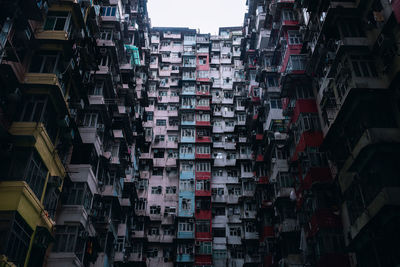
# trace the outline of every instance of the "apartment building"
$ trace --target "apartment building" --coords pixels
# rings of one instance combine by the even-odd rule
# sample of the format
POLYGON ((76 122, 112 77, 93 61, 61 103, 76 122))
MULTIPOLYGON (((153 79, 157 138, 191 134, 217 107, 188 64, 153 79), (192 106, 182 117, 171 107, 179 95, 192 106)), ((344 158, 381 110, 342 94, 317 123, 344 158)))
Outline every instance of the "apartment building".
POLYGON ((84 1, 1 1, 0 27, 1 137, 0 220, 0 266, 124 266, 138 260, 136 248, 132 242, 131 235, 136 218, 133 206, 137 202, 136 181, 139 177, 139 155, 145 141, 142 122, 147 99, 146 75, 150 57, 148 34, 149 26, 145 1, 140 0, 99 2, 84 1))
POLYGON ((367 267, 400 265, 398 239, 400 111, 399 71, 400 3, 396 0, 311 1, 307 0, 248 0, 243 27, 220 27, 218 35, 204 34, 189 28, 151 27, 145 0, 75 1, 66 0, 18 1, 4 0, 0 5, 0 266, 7 266, 265 266, 367 267))
POLYGON ((245 16, 244 30, 245 40, 242 44, 242 56, 250 86, 248 90, 253 104, 248 110, 252 117, 249 130, 253 139, 255 160, 253 164, 256 177, 260 243, 263 266, 397 266, 399 262, 394 239, 398 236, 397 202, 394 197, 398 189, 398 144, 399 112, 398 105, 399 93, 396 83, 399 77, 398 54, 399 10, 397 1, 256 1, 248 1, 249 12, 245 16))

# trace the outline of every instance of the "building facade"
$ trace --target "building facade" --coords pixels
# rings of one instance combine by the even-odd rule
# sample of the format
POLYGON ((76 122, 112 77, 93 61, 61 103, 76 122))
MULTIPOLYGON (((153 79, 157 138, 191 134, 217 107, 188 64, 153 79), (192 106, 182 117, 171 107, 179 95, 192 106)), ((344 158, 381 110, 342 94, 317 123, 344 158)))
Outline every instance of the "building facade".
POLYGON ((138 260, 136 248, 131 239, 133 223, 136 219, 134 205, 137 201, 136 183, 139 177, 139 155, 144 143, 144 135, 142 122, 147 99, 146 76, 150 57, 148 33, 150 25, 147 15, 146 1, 102 1, 2 1, 0 21, 1 113, 1 141, 0 216, 1 220, 0 261, 2 266, 125 266, 138 260))
POLYGON ((242 58, 245 63, 250 95, 253 106, 247 110, 252 116, 250 127, 255 156, 254 169, 256 175, 260 244, 263 266, 394 266, 399 265, 398 250, 393 248, 398 229, 392 227, 398 222, 397 211, 398 202, 392 197, 398 189, 398 147, 399 111, 398 106, 399 92, 397 84, 399 77, 399 1, 300 1, 248 1, 249 12, 245 16, 244 30, 245 40, 242 44, 242 58))
POLYGON ((293 0, 248 0, 243 25, 238 27, 220 27, 218 35, 204 34, 189 28, 151 27, 146 0, 77 1, 66 0, 15 1, 4 0, 0 4, 0 245, 0 266, 105 266, 235 267, 239 266, 394 267, 399 265, 399 193, 400 93, 398 86, 400 66, 400 1, 374 0, 323 1, 293 0))

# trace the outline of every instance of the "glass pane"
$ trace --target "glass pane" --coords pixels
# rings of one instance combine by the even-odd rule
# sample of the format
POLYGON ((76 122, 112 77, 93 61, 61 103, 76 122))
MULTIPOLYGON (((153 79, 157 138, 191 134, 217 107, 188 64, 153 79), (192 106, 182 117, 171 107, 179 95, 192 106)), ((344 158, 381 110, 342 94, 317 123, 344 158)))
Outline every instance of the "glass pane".
POLYGON ((46 22, 44 26, 44 30, 53 30, 54 24, 55 26, 56 18, 54 17, 47 17, 46 22))
POLYGON ((66 22, 66 18, 62 18, 58 17, 55 24, 54 30, 64 30, 64 27, 66 22))

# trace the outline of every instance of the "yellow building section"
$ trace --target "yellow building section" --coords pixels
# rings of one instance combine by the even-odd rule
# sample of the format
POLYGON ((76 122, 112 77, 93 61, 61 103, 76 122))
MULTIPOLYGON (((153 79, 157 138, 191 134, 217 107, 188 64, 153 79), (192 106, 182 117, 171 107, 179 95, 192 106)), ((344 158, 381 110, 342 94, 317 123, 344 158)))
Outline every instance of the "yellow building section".
POLYGON ((63 179, 65 177, 66 173, 65 169, 50 138, 47 133, 45 127, 43 123, 29 122, 13 122, 9 130, 9 134, 20 137, 22 138, 16 141, 16 145, 33 146, 35 147, 44 163, 49 171, 51 176, 57 176, 63 179))
MULTIPOLYGON (((83 15, 81 11, 77 0, 69 0, 62 3, 56 3, 52 4, 48 11, 53 11, 70 12, 72 16, 71 19, 71 23, 74 23, 75 26, 79 28, 84 28, 85 26, 84 19, 83 15)), ((35 31, 35 38, 39 40, 46 40, 67 41, 70 39, 70 33, 64 30, 45 30, 41 27, 35 31)))
POLYGON ((42 226, 46 228, 51 234, 55 223, 48 216, 43 206, 25 181, 5 181, 0 183, 0 211, 17 211, 31 228, 35 230, 37 226, 42 226))

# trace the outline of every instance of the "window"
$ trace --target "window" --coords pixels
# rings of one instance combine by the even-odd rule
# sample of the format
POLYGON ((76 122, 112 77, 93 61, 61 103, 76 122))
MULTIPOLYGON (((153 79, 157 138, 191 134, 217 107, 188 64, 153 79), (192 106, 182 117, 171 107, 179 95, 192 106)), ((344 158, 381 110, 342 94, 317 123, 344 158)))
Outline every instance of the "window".
POLYGON ((44 25, 44 30, 49 30, 62 31, 62 30, 66 31, 68 27, 70 19, 70 14, 67 12, 63 12, 57 11, 59 12, 53 11, 49 11, 47 15, 46 21, 44 25))
POLYGON ((246 172, 252 172, 252 168, 251 164, 247 163, 245 164, 243 164, 243 171, 246 172))
POLYGON ((156 187, 152 187, 151 190, 151 194, 162 194, 162 187, 160 186, 154 186, 156 187))
POLYGON ((201 242, 199 247, 196 247, 196 253, 201 254, 211 254, 212 252, 212 242, 201 242))
POLYGON ((229 232, 230 236, 235 236, 240 237, 241 235, 241 227, 239 226, 232 226, 230 227, 229 228, 229 232))
POLYGON ((196 146, 196 153, 199 154, 208 154, 212 153, 210 151, 210 149, 211 151, 210 146, 196 146))
POLYGON ((290 45, 294 45, 301 44, 302 39, 302 35, 297 31, 288 31, 288 37, 289 43, 290 45))
POLYGON ((86 113, 84 117, 83 124, 84 126, 89 127, 96 127, 97 123, 98 115, 97 113, 86 113))
POLYGON ((215 206, 212 208, 212 212, 213 216, 225 216, 226 214, 225 207, 215 207, 215 206))
POLYGON ((155 149, 153 150, 154 154, 154 158, 164 158, 165 152, 165 150, 163 149, 155 149))
POLYGON ((48 171, 40 156, 36 150, 20 148, 13 150, 9 175, 12 180, 25 180, 28 184, 39 200, 41 198, 44 187, 48 171))
POLYGON ((195 129, 191 128, 182 128, 181 132, 181 136, 184 137, 194 137, 195 131, 195 129))
POLYGON ((32 231, 30 227, 18 213, 14 212, 15 213, 7 213, 2 214, 2 223, 0 226, 0 234, 1 232, 0 240, 2 250, 1 252, 7 255, 9 261, 13 262, 17 266, 24 266, 25 257, 28 250, 29 245, 32 233, 32 231), (15 216, 13 221, 10 217, 12 217, 15 216))
POLYGON ((163 111, 167 110, 168 105, 166 104, 158 104, 157 106, 157 110, 159 110, 163 111))
POLYGON ((279 175, 279 185, 281 188, 285 188, 292 187, 293 185, 293 179, 290 175, 289 173, 284 172, 280 172, 279 175))
POLYGON ((156 125, 159 126, 166 126, 166 120, 163 120, 159 119, 157 120, 156 121, 156 125))
POLYGON ((168 150, 168 152, 167 157, 170 158, 174 159, 178 158, 178 151, 174 150, 168 150))
POLYGON ((353 68, 354 74, 358 77, 378 77, 378 74, 375 65, 374 61, 367 58, 369 57, 352 55, 351 58, 351 63, 353 68))
POLYGON ((303 55, 290 55, 289 64, 288 62, 287 69, 288 71, 303 70, 305 70, 307 62, 306 57, 303 55))
POLYGON ((116 16, 118 13, 117 7, 113 6, 103 6, 102 9, 102 14, 100 15, 105 16, 116 16))
POLYGON ((54 247, 53 246, 53 251, 58 252, 76 252, 78 247, 79 247, 79 244, 82 246, 82 251, 79 252, 83 254, 83 244, 80 244, 80 242, 76 242, 79 240, 84 244, 83 240, 80 240, 82 238, 78 238, 78 234, 79 228, 78 226, 70 225, 58 225, 55 232, 55 237, 56 241, 54 247))
POLYGON ((158 95, 161 96, 167 96, 167 91, 160 91, 162 90, 158 91, 158 95))
POLYGON ((112 40, 113 32, 111 29, 105 29, 101 31, 100 34, 100 39, 103 40, 112 40))
POLYGON ((182 201, 182 210, 187 210, 185 211, 190 210, 191 210, 191 199, 183 198, 182 201))
POLYGON ((283 20, 292 20, 290 21, 296 20, 296 18, 294 12, 288 9, 283 9, 282 13, 283 15, 283 20))
POLYGON ((233 187, 228 190, 229 195, 233 195, 240 196, 241 194, 241 187, 233 187))
POLYGON ((256 232, 256 227, 254 223, 252 222, 247 222, 245 225, 245 232, 251 233, 256 232))
POLYGON ((207 63, 207 57, 205 56, 199 56, 198 61, 200 66, 201 65, 206 65, 207 63))
POLYGON ((152 121, 153 119, 153 112, 147 112, 147 118, 146 116, 147 121, 152 121))
POLYGON ((146 252, 147 256, 147 257, 152 258, 157 258, 158 256, 158 248, 148 248, 146 252))
POLYGON ((216 195, 220 196, 223 196, 224 194, 224 188, 212 188, 212 195, 214 196, 218 196, 216 195))
POLYGON ((135 202, 135 209, 138 210, 145 210, 147 205, 147 200, 144 198, 139 198, 137 202, 135 202))
POLYGON ((171 142, 177 142, 178 138, 178 136, 176 135, 168 135, 168 141, 171 142))
POLYGON ((159 214, 160 214, 161 210, 161 207, 159 206, 151 206, 150 209, 150 214, 156 214, 154 215, 159 214))
POLYGON ((155 142, 164 142, 165 140, 165 135, 156 135, 155 138, 155 142))
POLYGON ((181 163, 181 171, 193 171, 193 162, 188 162, 190 163, 181 163))
POLYGON ((179 191, 182 192, 193 192, 194 186, 194 181, 192 180, 181 180, 179 186, 179 191))
POLYGON ((83 182, 80 182, 76 183, 72 183, 71 185, 67 186, 66 185, 65 194, 66 199, 65 204, 70 205, 82 205, 87 210, 91 209, 91 204, 93 196, 87 184, 83 182))
POLYGON ((59 54, 36 54, 32 57, 29 71, 35 73, 57 73, 60 58, 59 54))
POLYGON ((196 220, 196 232, 209 233, 210 231, 210 221, 206 220, 196 220))
POLYGON ((194 107, 195 103, 195 98, 187 97, 183 97, 182 100, 182 106, 190 107, 194 107))
POLYGON ((152 175, 157 176, 162 176, 163 174, 163 168, 153 168, 153 170, 152 175))
POLYGON ((194 113, 183 113, 181 117, 182 117, 182 121, 191 122, 195 121, 194 120, 194 113))
POLYGON ((240 211, 241 213, 239 205, 234 205, 228 208, 228 216, 236 215, 240 215, 240 211))
POLYGON ((210 189, 210 181, 208 180, 200 180, 196 181, 196 190, 205 191, 209 191, 210 189))
POLYGON ((202 114, 197 114, 196 119, 198 120, 196 121, 200 121, 209 122, 210 120, 210 114, 204 113, 202 114))
POLYGON ((179 222, 178 226, 178 230, 184 232, 192 232, 193 230, 193 224, 188 222, 179 222))
POLYGON ((193 245, 191 244, 178 244, 178 249, 177 247, 178 253, 179 254, 193 254, 193 245))
POLYGON ((211 166, 210 162, 197 162, 196 165, 196 171, 201 172, 210 172, 211 170, 211 166))
POLYGON ((193 145, 189 144, 191 145, 187 144, 182 144, 184 145, 181 145, 180 149, 180 153, 183 154, 192 154, 194 153, 193 149, 193 145))
POLYGON ((176 186, 167 186, 166 189, 166 194, 175 194, 176 192, 176 186))
POLYGON ((209 105, 209 99, 203 98, 199 100, 198 99, 197 105, 199 106, 208 107, 209 105))
MULTIPOLYGON (((172 226, 167 226, 163 227, 163 234, 166 235, 174 235, 175 230, 174 229, 172 226)), ((164 256, 165 258, 165 255, 164 256)))
POLYGON ((226 250, 218 249, 213 249, 213 259, 226 259, 227 257, 227 252, 226 250))
POLYGON ((148 231, 148 234, 151 235, 159 235, 160 233, 160 231, 158 227, 150 227, 148 231))

